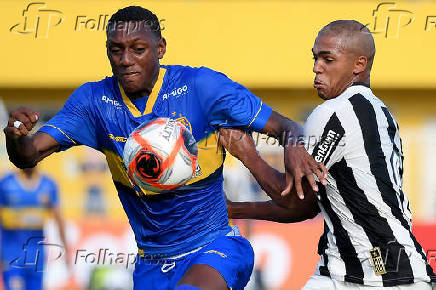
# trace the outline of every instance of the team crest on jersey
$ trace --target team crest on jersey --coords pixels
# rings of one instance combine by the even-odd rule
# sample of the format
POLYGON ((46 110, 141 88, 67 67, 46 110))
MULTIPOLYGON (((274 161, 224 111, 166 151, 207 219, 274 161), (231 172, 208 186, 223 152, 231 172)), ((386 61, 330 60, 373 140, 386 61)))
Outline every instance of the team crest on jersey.
POLYGON ((192 133, 192 128, 191 124, 188 120, 187 118, 182 116, 182 117, 177 118, 176 121, 179 121, 181 123, 192 133))

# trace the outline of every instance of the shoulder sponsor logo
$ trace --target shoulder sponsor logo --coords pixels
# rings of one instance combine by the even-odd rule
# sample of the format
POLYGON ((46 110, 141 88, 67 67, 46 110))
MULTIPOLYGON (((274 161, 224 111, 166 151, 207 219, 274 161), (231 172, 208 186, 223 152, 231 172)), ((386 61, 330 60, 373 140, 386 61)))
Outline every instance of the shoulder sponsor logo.
POLYGON ((188 91, 188 87, 187 85, 183 85, 183 86, 172 90, 168 93, 165 93, 162 97, 163 100, 167 99, 171 97, 178 98, 185 95, 188 91))
POLYGON ((324 162, 326 158, 329 154, 332 149, 338 142, 341 137, 342 136, 338 133, 334 132, 333 130, 329 130, 326 136, 325 136, 321 139, 317 149, 317 152, 315 152, 314 157, 315 161, 320 162, 324 162))
POLYGON ((108 104, 112 104, 114 106, 118 108, 121 108, 121 104, 118 101, 111 99, 108 97, 104 95, 103 95, 101 99, 104 102, 108 104))

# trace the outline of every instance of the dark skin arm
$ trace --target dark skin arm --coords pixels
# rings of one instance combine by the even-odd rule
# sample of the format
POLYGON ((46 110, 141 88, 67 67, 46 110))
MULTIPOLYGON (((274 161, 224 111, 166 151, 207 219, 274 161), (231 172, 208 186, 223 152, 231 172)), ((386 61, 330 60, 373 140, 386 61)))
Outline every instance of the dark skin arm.
POLYGON ((250 135, 240 130, 232 129, 220 129, 219 140, 222 145, 234 156, 241 160, 250 171, 262 188, 272 199, 272 201, 264 202, 228 202, 229 214, 231 218, 247 218, 260 219, 281 222, 296 222, 315 217, 319 210, 316 196, 307 180, 303 180, 303 189, 306 194, 306 198, 302 200, 297 197, 294 187, 290 195, 282 196, 281 193, 286 185, 285 178, 285 174, 279 172, 263 160, 256 150, 254 143, 250 135))
POLYGON ((304 192, 302 186, 302 179, 306 178, 313 190, 318 192, 318 187, 313 175, 314 173, 316 175, 321 183, 325 185, 326 184, 327 170, 323 164, 315 161, 310 154, 308 154, 304 146, 303 133, 303 129, 301 125, 273 111, 268 121, 262 130, 262 132, 274 137, 279 140, 280 144, 284 146, 284 162, 286 174, 286 187, 282 190, 282 195, 288 195, 293 187, 295 187, 297 195, 302 199, 304 198, 304 192))
MULTIPOLYGON (((291 223, 300 222, 305 220, 314 218, 320 211, 315 196, 312 191, 309 195, 306 190, 306 198, 302 200, 296 198, 287 209, 277 204, 275 201, 271 200, 263 202, 237 202, 227 201, 227 206, 230 219, 251 219, 264 220, 282 223, 291 223)), ((303 188, 309 184, 304 182, 303 182, 303 188)))
POLYGON ((10 113, 8 123, 4 130, 6 137, 6 145, 10 161, 19 168, 28 168, 36 166, 37 163, 54 152, 57 152, 60 148, 60 144, 53 138, 49 135, 44 133, 38 133, 31 136, 30 133, 39 118, 39 113, 24 107, 20 107, 10 113), (14 127, 14 122, 18 120, 23 123, 18 128, 14 127))

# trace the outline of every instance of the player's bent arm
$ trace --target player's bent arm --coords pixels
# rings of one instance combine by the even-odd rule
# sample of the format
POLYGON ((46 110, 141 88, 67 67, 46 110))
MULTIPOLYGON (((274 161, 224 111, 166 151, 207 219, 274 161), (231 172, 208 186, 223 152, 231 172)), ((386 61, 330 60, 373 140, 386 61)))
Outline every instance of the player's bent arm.
POLYGON ((20 168, 24 168, 33 167, 45 157, 60 149, 60 145, 56 140, 47 134, 41 133, 30 135, 31 130, 33 129, 39 118, 39 113, 25 107, 21 107, 10 112, 8 123, 4 130, 6 137, 6 145, 10 161, 20 168))
POLYGON ((284 189, 283 194, 288 194, 293 186, 296 188, 296 192, 300 198, 304 198, 304 195, 302 187, 302 178, 306 177, 314 191, 318 191, 318 187, 314 178, 313 173, 317 176, 321 183, 326 184, 327 171, 324 165, 315 161, 310 154, 308 154, 304 146, 304 131, 301 125, 285 117, 274 111, 273 110, 267 122, 262 130, 263 133, 276 137, 285 148, 284 155, 284 162, 286 174, 286 181, 287 185, 284 189))
POLYGON ((236 219, 251 219, 264 220, 283 223, 291 223, 300 222, 305 220, 314 218, 320 212, 315 195, 312 191, 309 195, 306 191, 306 197, 304 200, 298 199, 295 194, 291 195, 295 197, 287 208, 280 206, 273 200, 262 202, 235 202, 227 201, 227 203, 229 218, 236 219))
POLYGON ((271 167, 268 163, 263 160, 256 150, 254 142, 250 135, 243 131, 237 129, 221 128, 219 132, 219 141, 232 155, 240 160, 250 171, 263 190, 279 205, 285 207, 289 207, 293 197, 290 195, 282 196, 281 194, 286 186, 285 174, 281 173, 275 169, 271 167))
POLYGON ((36 166, 36 164, 46 157, 60 149, 60 145, 54 138, 47 134, 42 132, 40 132, 30 136, 21 136, 18 138, 12 138, 6 134, 6 144, 9 158, 12 163, 19 168, 28 168, 36 166))

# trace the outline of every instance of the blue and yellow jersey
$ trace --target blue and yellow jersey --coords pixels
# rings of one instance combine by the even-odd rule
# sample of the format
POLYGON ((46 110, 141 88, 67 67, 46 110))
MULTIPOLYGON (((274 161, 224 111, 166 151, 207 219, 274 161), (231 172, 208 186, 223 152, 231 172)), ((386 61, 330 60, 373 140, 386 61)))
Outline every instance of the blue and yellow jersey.
POLYGON ((41 128, 40 132, 48 133, 59 142, 63 150, 75 145, 86 145, 101 151, 105 154, 119 196, 134 232, 138 246, 148 254, 174 255, 194 249, 205 244, 226 233, 230 230, 223 193, 222 180, 222 169, 225 156, 222 147, 217 146, 215 130, 219 127, 236 127, 259 131, 264 127, 271 113, 271 108, 264 104, 246 88, 228 78, 223 74, 204 67, 198 68, 183 66, 161 66, 158 79, 150 95, 133 102, 126 96, 115 77, 108 77, 98 82, 87 83, 78 88, 69 98, 60 112, 41 128), (123 167, 122 155, 125 143, 130 133, 143 122, 157 117, 167 117, 181 121, 192 133, 198 144, 199 153, 199 168, 194 179, 176 190, 162 194, 148 192, 144 195, 133 188, 123 167))
POLYGON ((22 173, 16 173, 7 175, 0 180, 0 190, 1 246, 0 244, 2 260, 6 262, 10 262, 14 259, 23 255, 23 246, 28 243, 29 239, 43 236, 43 229, 45 222, 50 216, 52 212, 52 208, 58 206, 58 190, 56 184, 48 177, 44 175, 40 175, 29 184, 23 182, 24 177, 18 176, 22 173))

